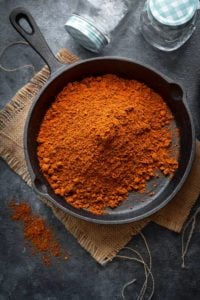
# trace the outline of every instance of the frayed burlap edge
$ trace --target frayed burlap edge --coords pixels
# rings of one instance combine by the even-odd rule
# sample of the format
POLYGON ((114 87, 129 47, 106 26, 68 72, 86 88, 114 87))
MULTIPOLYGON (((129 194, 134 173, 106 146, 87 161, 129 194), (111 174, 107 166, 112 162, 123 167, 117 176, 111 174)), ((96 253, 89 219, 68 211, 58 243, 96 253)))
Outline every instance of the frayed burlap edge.
MULTIPOLYGON (((190 197, 191 181, 182 194, 178 195, 169 205, 150 218, 129 224, 119 225, 105 225, 93 224, 76 218, 63 212, 46 199, 42 198, 41 200, 50 207, 55 215, 75 237, 83 248, 87 250, 97 262, 103 265, 114 258, 118 251, 124 247, 132 237, 138 233, 152 220, 161 225, 173 231, 179 232, 192 207, 196 200, 200 189, 199 184, 194 183, 195 188, 191 198, 187 199, 185 193, 190 197), (180 198, 184 205, 181 213, 180 206, 180 198)), ((0 145, 0 155, 16 173, 20 175, 30 187, 31 185, 30 176, 26 166, 23 148, 23 135, 25 120, 32 102, 34 98, 47 80, 49 75, 49 69, 45 67, 33 77, 31 81, 22 88, 18 92, 0 113, 0 134, 2 141, 0 145)), ((65 49, 61 49, 57 57, 64 63, 71 63, 79 59, 65 49)), ((200 158, 196 158, 195 167, 192 171, 194 173, 190 181, 194 180, 195 174, 198 179, 200 175, 198 166, 200 158)), ((198 143, 198 150, 200 154, 200 148, 198 143)))

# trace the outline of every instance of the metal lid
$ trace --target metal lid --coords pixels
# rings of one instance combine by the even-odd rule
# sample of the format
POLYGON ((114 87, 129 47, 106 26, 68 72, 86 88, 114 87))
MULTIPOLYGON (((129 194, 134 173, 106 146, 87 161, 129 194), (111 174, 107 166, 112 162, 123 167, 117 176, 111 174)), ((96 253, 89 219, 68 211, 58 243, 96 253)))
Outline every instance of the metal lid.
POLYGON ((167 25, 172 26, 176 26, 184 24, 190 20, 194 15, 198 7, 198 0, 149 0, 148 2, 148 6, 154 18, 161 23, 167 25))
POLYGON ((84 47, 89 50, 96 53, 101 51, 103 47, 107 45, 108 43, 108 38, 98 30, 95 26, 90 23, 85 19, 84 18, 74 14, 66 21, 65 27, 66 29, 75 40, 84 47))

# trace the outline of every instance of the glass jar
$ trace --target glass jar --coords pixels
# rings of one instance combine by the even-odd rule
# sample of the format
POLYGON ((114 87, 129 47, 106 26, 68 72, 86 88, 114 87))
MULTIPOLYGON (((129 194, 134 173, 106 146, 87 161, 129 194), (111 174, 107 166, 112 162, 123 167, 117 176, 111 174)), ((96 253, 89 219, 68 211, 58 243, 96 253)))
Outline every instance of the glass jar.
POLYGON ((144 7, 140 17, 140 26, 141 32, 146 41, 150 43, 153 46, 161 50, 168 51, 176 50, 180 47, 190 38, 196 27, 197 17, 197 12, 199 1, 197 0, 147 0, 144 7))
POLYGON ((70 15, 65 25, 65 27, 68 32, 77 42, 87 49, 93 52, 100 52, 106 45, 110 43, 112 37, 115 30, 121 23, 129 11, 130 5, 131 0, 80 0, 77 5, 76 9, 72 15, 70 15))

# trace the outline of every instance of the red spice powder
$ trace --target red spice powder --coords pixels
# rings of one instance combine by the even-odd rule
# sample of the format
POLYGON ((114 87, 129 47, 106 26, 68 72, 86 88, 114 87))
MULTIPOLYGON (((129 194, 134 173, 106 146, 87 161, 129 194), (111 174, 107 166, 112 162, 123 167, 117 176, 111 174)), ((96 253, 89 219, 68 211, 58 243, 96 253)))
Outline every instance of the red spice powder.
POLYGON ((128 193, 132 191, 142 193, 147 192, 147 184, 152 178, 162 176, 172 176, 178 167, 178 148, 174 150, 173 141, 177 130, 172 113, 161 96, 144 84, 133 80, 124 79, 110 74, 102 76, 86 78, 79 82, 70 83, 59 93, 54 102, 46 113, 40 128, 37 140, 38 144, 37 153, 41 170, 55 193, 63 198, 74 207, 87 210, 95 214, 104 214, 107 207, 115 208, 128 198, 128 193))
MULTIPOLYGON (((24 226, 23 228, 24 236, 30 243, 33 247, 34 251, 42 254, 43 263, 46 265, 50 265, 52 257, 58 257, 62 255, 62 251, 57 240, 56 239, 53 232, 42 218, 32 213, 31 207, 26 203, 18 203, 14 201, 10 202, 10 206, 12 213, 11 217, 13 221, 22 221, 24 226)), ((65 258, 66 260, 66 255, 65 258)))

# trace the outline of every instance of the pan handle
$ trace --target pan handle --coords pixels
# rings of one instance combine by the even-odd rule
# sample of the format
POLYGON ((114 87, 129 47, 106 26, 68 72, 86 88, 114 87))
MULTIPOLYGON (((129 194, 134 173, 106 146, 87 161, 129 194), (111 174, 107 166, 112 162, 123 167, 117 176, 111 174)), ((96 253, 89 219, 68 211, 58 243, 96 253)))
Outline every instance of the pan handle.
POLYGON ((43 36, 35 21, 32 16, 28 11, 23 8, 20 8, 20 7, 13 10, 10 15, 10 21, 13 26, 20 34, 29 44, 41 57, 46 63, 47 64, 49 68, 51 73, 53 73, 62 67, 63 67, 63 64, 58 61, 50 49, 43 36), (30 28, 28 32, 25 28, 24 29, 20 23, 23 19, 27 22, 30 28))

